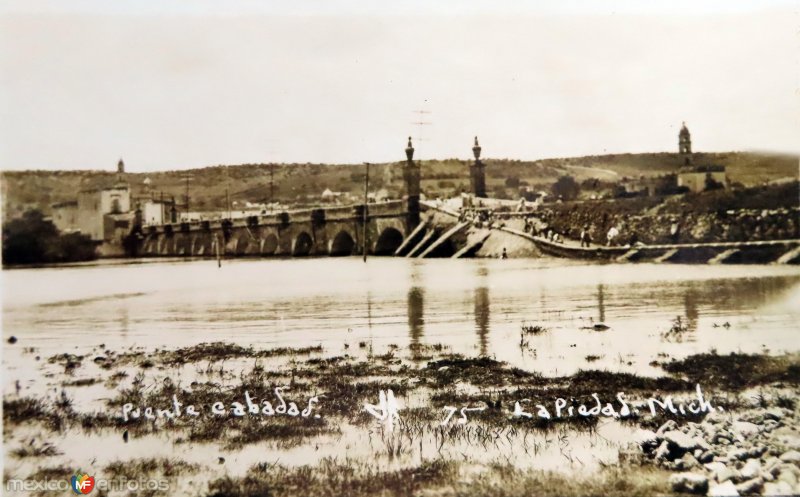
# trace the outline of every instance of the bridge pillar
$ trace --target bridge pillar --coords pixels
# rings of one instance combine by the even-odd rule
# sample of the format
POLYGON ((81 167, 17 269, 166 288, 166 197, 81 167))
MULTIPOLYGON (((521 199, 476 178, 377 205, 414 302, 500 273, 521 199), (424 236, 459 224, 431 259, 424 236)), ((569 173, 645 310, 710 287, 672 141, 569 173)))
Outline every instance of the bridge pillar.
POLYGON ((407 232, 412 232, 420 222, 420 194, 421 190, 420 185, 421 178, 420 165, 413 161, 414 149, 412 144, 411 137, 409 137, 406 153, 407 159, 403 169, 407 198, 407 232))
POLYGON ((473 195, 477 198, 486 198, 485 165, 480 161, 481 148, 478 141, 477 135, 474 140, 473 153, 476 161, 470 166, 470 184, 473 195))

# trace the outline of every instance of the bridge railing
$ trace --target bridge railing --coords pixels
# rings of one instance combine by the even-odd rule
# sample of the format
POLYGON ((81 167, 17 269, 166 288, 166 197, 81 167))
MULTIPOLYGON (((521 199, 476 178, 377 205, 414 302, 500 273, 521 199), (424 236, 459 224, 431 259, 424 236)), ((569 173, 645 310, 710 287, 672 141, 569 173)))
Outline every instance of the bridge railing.
MULTIPOLYGON (((340 206, 322 207, 311 209, 296 209, 266 214, 260 214, 238 218, 225 218, 187 221, 144 226, 143 234, 156 235, 166 233, 217 230, 221 230, 223 225, 227 220, 233 228, 253 227, 259 225, 281 225, 288 223, 319 222, 319 214, 315 216, 315 212, 324 211, 324 221, 337 221, 361 218, 361 211, 363 204, 353 204, 340 206)), ((401 200, 368 204, 368 214, 369 218, 399 214, 405 210, 405 203, 401 200)))

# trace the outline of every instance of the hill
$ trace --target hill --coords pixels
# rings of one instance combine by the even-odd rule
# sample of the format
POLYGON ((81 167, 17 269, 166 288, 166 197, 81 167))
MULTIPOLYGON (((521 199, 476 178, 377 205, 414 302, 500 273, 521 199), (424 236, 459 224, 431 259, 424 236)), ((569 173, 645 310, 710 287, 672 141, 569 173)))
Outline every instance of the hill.
MULTIPOLYGON (((358 198, 363 192, 364 166, 347 164, 243 164, 228 166, 215 166, 186 170, 142 173, 130 172, 123 175, 135 195, 143 194, 145 178, 150 178, 150 192, 175 197, 179 204, 185 203, 186 177, 188 175, 191 210, 225 209, 227 193, 232 203, 263 202, 270 200, 270 170, 273 174, 275 200, 298 205, 311 205, 319 202, 319 197, 326 188, 358 198)), ((612 182, 628 177, 654 176, 677 172, 683 162, 676 153, 646 153, 642 154, 619 154, 526 161, 506 159, 485 159, 488 191, 494 192, 505 187, 510 177, 513 183, 547 189, 559 176, 570 175, 581 181, 590 177, 612 182)), ((74 199, 78 191, 108 185, 116 179, 116 173, 107 171, 36 171, 7 171, 2 173, 2 183, 4 218, 16 217, 26 210, 36 208, 48 214, 52 204, 74 199)), ((693 154, 697 165, 713 164, 726 166, 731 180, 746 186, 798 177, 798 156, 739 152, 693 154)), ((469 189, 468 169, 470 161, 455 159, 422 161, 422 189, 428 197, 450 196, 469 189)), ((374 191, 385 189, 389 196, 396 197, 402 193, 402 162, 372 165, 370 176, 370 188, 374 191)))

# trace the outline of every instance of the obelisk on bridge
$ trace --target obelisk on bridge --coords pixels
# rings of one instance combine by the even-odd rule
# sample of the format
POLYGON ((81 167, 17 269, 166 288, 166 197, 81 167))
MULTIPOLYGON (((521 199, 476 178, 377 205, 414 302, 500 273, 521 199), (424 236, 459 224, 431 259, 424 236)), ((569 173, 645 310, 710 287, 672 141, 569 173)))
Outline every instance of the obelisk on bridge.
POLYGON ((474 163, 470 167, 470 183, 472 192, 475 197, 482 198, 486 198, 485 166, 480 159, 481 147, 479 143, 477 135, 474 140, 474 145, 472 149, 475 159, 474 163))
POLYGON ((414 229, 420 223, 420 194, 421 190, 420 185, 420 164, 413 161, 414 150, 411 138, 410 136, 405 151, 407 159, 403 168, 407 200, 408 222, 408 227, 409 231, 414 229))

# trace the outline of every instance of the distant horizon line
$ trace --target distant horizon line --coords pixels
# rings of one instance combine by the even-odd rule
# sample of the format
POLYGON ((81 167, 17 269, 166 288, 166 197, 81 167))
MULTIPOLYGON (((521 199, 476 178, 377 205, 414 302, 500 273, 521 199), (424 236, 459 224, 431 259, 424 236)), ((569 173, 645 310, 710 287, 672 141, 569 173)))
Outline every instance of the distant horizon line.
MULTIPOLYGON (((297 165, 360 166, 366 163, 373 165, 381 165, 405 162, 405 158, 391 161, 333 162, 312 162, 308 161, 280 162, 273 161, 265 162, 241 162, 233 164, 220 163, 176 169, 156 169, 144 171, 125 171, 124 174, 136 174, 159 173, 182 171, 189 171, 220 167, 243 167, 255 165, 265 165, 288 166, 297 165)), ((680 155, 680 152, 660 151, 651 151, 649 152, 606 152, 595 154, 549 157, 534 159, 524 159, 508 157, 482 157, 482 161, 500 160, 526 162, 538 162, 542 161, 626 155, 648 155, 663 154, 680 155)), ((40 168, 33 167, 5 169, 0 167, 1 173, 12 172, 18 173, 27 172, 102 172, 117 174, 116 167, 119 160, 125 161, 124 155, 113 161, 113 165, 109 169, 87 168, 40 168)), ((692 152, 692 155, 707 154, 746 153, 768 155, 797 157, 800 165, 800 151, 784 151, 761 149, 745 149, 741 150, 716 150, 692 152)), ((446 161, 450 160, 469 161, 475 160, 472 158, 446 157, 448 158, 436 158, 414 159, 419 162, 446 161)))

